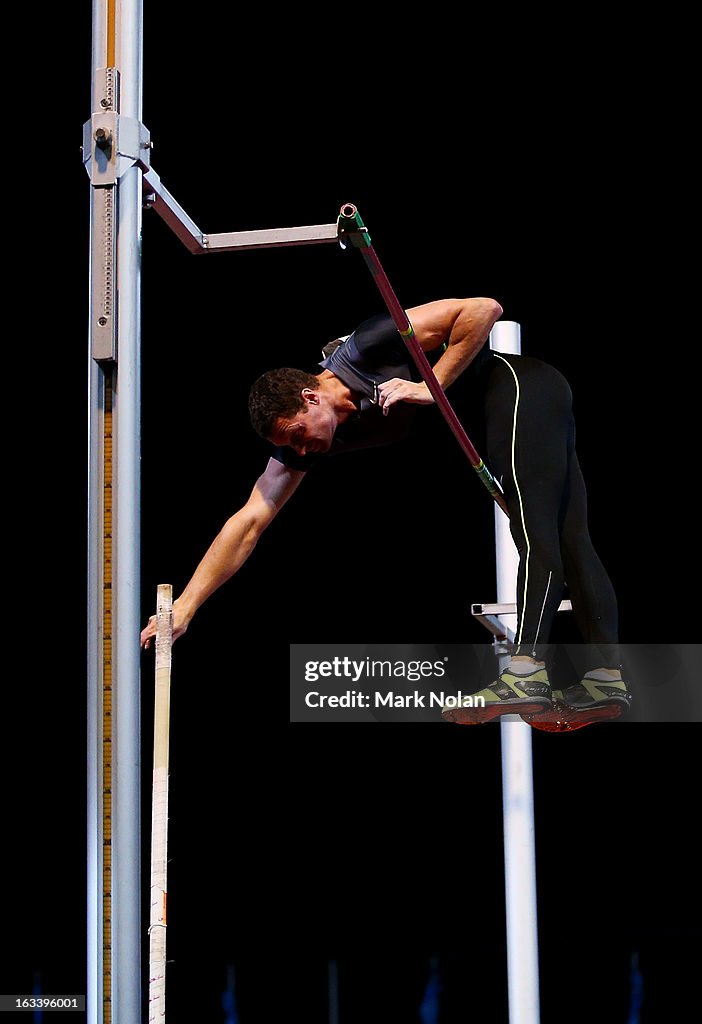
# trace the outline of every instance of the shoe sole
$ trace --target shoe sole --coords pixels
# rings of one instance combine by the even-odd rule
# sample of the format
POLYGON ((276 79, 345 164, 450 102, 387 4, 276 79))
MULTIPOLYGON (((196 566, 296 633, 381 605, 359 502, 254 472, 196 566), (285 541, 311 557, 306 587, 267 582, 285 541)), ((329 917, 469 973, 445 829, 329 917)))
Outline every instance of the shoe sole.
POLYGON ((612 701, 582 709, 572 705, 568 705, 555 700, 552 710, 542 715, 535 716, 528 713, 522 715, 524 721, 534 728, 549 732, 566 732, 573 731, 591 724, 616 720, 629 706, 628 701, 612 701))
POLYGON ((552 702, 547 698, 522 698, 513 701, 507 700, 489 704, 484 707, 459 707, 447 709, 441 712, 444 720, 457 724, 468 725, 476 725, 488 723, 507 714, 537 717, 552 710, 552 702))

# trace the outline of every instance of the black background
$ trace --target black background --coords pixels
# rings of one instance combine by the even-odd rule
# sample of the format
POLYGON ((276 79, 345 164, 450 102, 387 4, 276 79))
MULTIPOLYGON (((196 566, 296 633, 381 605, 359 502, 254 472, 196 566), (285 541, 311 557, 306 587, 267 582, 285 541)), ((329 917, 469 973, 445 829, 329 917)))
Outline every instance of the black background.
MULTIPOLYGON (((522 351, 554 362, 572 382, 595 541, 618 592, 624 643, 666 644, 691 641, 683 601, 692 593, 695 504, 687 495, 690 298, 680 291, 666 228, 678 197, 665 175, 666 111, 627 33, 557 30, 552 47, 519 46, 521 26, 460 25, 438 11, 381 31, 373 12, 226 16, 214 5, 168 17, 146 5, 144 120, 155 142, 152 162, 165 184, 205 232, 331 222, 343 201, 357 203, 396 292, 406 306, 453 295, 493 295, 522 327, 522 351)), ((209 600, 175 650, 172 697, 169 911, 169 1019, 216 1021, 228 964, 235 965, 241 1020, 325 1019, 326 961, 339 959, 342 1024, 409 1023, 432 955, 447 972, 443 1021, 506 1020, 499 730, 423 726, 290 726, 287 721, 287 645, 302 641, 484 641, 466 610, 472 600, 493 600, 492 505, 434 411, 423 434, 399 449, 349 455, 309 478, 236 579, 209 600)), ((67 25, 54 11, 42 24, 33 83, 17 89, 20 128, 31 127, 17 186, 6 195, 17 248, 8 313, 17 341, 8 345, 7 478, 18 481, 6 515, 11 646, 20 658, 7 684, 3 778, 7 903, 2 992, 28 990, 37 971, 44 991, 85 992, 85 506, 88 183, 80 162, 81 125, 90 115, 90 4, 67 25)), ((329 246, 193 258, 149 211, 143 229, 142 621, 153 611, 157 583, 170 581, 178 594, 223 521, 244 502, 268 454, 247 423, 246 395, 255 376, 273 366, 316 359, 320 346, 383 307, 359 255, 329 246)), ((571 736, 534 735, 542 1020, 627 1021, 631 956, 641 955, 645 1021, 677 1018, 692 1002, 691 968, 702 936, 695 884, 698 724, 593 726, 571 736)), ((148 865, 152 659, 144 654, 144 863, 148 865)))

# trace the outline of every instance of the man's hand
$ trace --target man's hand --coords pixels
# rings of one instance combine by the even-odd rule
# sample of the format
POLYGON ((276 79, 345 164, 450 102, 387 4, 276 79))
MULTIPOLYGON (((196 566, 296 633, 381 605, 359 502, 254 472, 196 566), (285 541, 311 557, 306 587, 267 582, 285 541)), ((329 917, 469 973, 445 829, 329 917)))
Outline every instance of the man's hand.
POLYGON ((403 401, 415 404, 428 405, 435 402, 425 382, 417 383, 399 378, 393 378, 378 385, 379 404, 383 411, 384 416, 388 414, 389 410, 395 403, 403 401))
MULTIPOLYGON (((187 616, 184 611, 178 608, 178 599, 173 604, 173 618, 172 641, 174 642, 187 631, 190 621, 190 616, 187 616)), ((145 650, 149 648, 152 640, 156 634, 156 615, 152 615, 149 619, 147 626, 142 630, 140 640, 140 646, 145 650)))

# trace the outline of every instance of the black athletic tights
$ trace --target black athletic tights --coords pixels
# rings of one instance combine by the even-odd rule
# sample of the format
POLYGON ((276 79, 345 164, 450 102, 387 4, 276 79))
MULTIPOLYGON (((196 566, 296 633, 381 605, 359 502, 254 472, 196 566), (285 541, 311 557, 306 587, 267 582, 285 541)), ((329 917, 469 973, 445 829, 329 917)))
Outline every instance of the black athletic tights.
POLYGON ((617 602, 613 586, 593 546, 588 530, 586 489, 575 450, 575 427, 570 386, 562 374, 550 365, 529 357, 494 353, 485 391, 488 465, 502 485, 510 513, 510 527, 518 552, 516 653, 544 659, 551 629, 567 581, 573 612, 584 644, 593 646, 589 668, 619 667, 617 602))

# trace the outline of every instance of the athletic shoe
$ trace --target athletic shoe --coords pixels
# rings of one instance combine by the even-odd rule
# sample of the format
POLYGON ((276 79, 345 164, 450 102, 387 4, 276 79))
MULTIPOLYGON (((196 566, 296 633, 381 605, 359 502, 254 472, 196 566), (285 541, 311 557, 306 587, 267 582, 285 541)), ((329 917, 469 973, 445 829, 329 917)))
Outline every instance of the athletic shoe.
POLYGON ((549 732, 559 732, 574 731, 590 724, 612 720, 620 716, 631 703, 631 696, 622 680, 614 680, 604 683, 586 676, 582 682, 568 687, 565 691, 554 689, 552 693, 553 709, 537 715, 523 715, 523 720, 536 729, 549 732), (603 696, 597 696, 590 690, 594 686, 603 696), (611 688, 614 692, 604 693, 607 688, 611 688))
POLYGON ((566 688, 558 695, 560 703, 568 710, 576 714, 575 721, 584 724, 618 718, 631 705, 632 697, 622 679, 614 679, 604 680, 592 678, 586 674, 581 681, 566 688))
POLYGON ((442 716, 445 720, 459 724, 483 724, 506 714, 531 715, 539 715, 552 709, 551 690, 546 669, 539 668, 527 675, 518 675, 508 670, 503 671, 497 680, 486 688, 470 696, 471 706, 452 707, 445 705, 442 709, 442 716))

